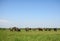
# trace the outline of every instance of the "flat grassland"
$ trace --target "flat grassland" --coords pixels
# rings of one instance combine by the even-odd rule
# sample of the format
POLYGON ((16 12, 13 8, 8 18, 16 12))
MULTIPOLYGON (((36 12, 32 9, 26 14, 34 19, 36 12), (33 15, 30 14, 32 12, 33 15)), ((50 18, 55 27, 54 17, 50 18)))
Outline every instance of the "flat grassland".
POLYGON ((60 41, 60 30, 56 31, 58 32, 54 31, 34 31, 30 30, 32 31, 27 31, 27 32, 23 30, 19 32, 15 31, 4 30, 0 30, 0 41, 60 41))

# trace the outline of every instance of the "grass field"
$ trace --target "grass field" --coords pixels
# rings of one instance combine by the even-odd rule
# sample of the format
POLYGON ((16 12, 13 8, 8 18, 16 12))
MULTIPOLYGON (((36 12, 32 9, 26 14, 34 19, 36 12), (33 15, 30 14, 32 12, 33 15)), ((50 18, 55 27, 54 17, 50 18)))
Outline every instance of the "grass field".
POLYGON ((56 31, 29 31, 27 32, 23 30, 20 32, 12 31, 14 32, 7 30, 0 30, 0 41, 60 41, 60 31, 54 32, 56 31))

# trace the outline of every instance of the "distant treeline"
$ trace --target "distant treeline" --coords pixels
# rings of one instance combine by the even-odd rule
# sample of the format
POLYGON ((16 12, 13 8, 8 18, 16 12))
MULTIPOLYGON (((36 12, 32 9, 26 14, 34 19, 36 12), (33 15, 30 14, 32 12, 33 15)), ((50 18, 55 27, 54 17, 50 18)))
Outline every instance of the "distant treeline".
POLYGON ((35 30, 42 31, 49 31, 54 30, 55 31, 60 30, 60 28, 30 28, 28 27, 24 28, 12 27, 10 28, 0 28, 0 30, 6 30, 15 31, 19 31, 23 30, 28 31, 32 30, 35 31, 35 30))
POLYGON ((0 30, 8 30, 10 28, 0 28, 0 30))

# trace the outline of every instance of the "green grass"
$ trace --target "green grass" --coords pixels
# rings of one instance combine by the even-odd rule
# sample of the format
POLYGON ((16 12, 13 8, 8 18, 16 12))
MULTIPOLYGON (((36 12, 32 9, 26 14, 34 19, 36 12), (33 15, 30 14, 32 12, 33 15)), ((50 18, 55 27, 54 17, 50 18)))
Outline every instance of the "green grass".
POLYGON ((27 31, 29 32, 23 31, 19 32, 13 31, 14 32, 7 30, 0 30, 0 41, 60 41, 60 31, 54 32, 56 31, 27 31))

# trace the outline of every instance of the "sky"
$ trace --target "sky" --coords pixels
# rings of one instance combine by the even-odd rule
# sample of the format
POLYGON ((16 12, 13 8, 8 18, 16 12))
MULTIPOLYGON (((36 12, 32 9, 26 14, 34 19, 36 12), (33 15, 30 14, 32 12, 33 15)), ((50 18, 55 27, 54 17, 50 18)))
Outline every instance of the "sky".
POLYGON ((0 0, 0 27, 11 27, 15 26, 20 28, 29 27, 34 27, 32 28, 39 27, 53 27, 51 28, 56 27, 60 27, 60 0, 0 0))

